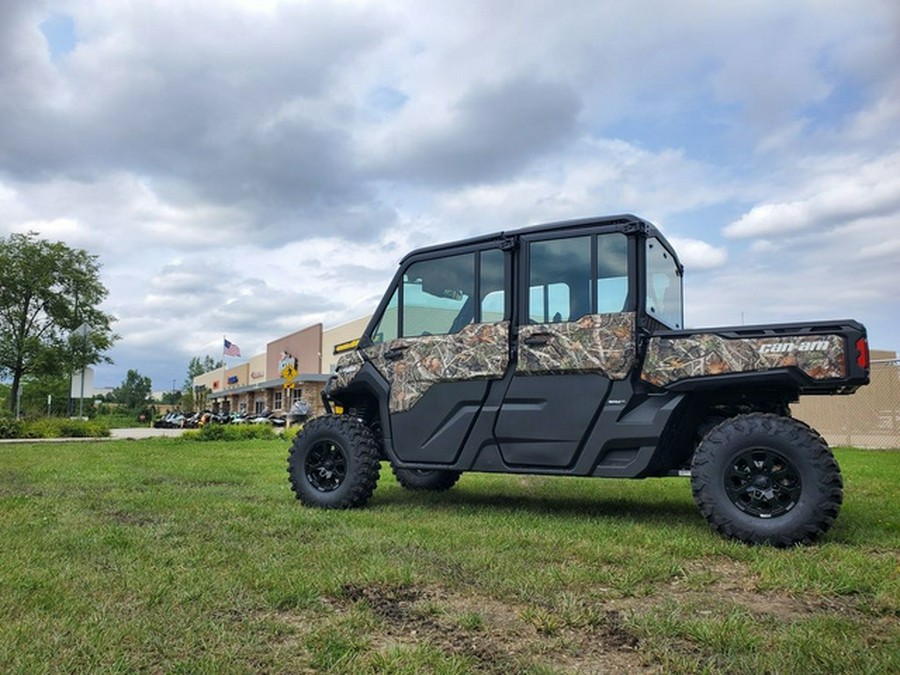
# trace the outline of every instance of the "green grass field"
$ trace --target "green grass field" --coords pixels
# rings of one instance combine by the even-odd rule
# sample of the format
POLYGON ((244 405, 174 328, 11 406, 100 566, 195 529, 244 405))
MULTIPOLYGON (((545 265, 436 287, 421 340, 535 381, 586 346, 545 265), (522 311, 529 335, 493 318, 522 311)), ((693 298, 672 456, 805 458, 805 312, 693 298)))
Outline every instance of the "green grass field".
POLYGON ((820 545, 785 551, 726 542, 710 531, 694 507, 687 479, 621 481, 466 474, 452 491, 440 494, 408 493, 398 486, 385 465, 378 490, 367 508, 345 513, 302 508, 287 487, 285 444, 271 441, 228 443, 152 440, 69 444, 0 445, 0 670, 7 672, 438 672, 559 672, 900 673, 900 504, 897 497, 900 453, 840 449, 836 452, 845 476, 845 505, 835 526, 820 545))

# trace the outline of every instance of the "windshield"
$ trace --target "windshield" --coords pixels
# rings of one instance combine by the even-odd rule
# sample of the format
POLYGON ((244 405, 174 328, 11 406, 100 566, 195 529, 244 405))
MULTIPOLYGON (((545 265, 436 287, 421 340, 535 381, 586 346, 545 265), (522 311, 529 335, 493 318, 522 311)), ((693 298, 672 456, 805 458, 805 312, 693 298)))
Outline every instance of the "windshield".
POLYGON ((649 315, 669 328, 678 329, 683 328, 682 278, 675 258, 657 238, 649 238, 646 245, 646 277, 647 281, 646 310, 649 315))

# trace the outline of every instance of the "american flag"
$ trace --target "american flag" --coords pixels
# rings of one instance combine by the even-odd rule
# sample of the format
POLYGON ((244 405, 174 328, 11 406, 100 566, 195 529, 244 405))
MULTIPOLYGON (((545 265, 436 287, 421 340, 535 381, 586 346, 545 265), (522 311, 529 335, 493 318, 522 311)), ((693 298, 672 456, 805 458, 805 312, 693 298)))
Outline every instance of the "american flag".
POLYGON ((241 356, 241 352, 239 347, 235 344, 224 338, 224 350, 223 352, 225 356, 239 357, 241 356))

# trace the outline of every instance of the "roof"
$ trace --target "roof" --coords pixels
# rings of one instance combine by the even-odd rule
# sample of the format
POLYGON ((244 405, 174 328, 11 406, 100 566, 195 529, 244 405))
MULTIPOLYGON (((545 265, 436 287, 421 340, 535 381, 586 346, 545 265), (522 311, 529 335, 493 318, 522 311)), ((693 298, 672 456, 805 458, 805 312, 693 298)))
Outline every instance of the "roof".
POLYGON ((557 221, 524 227, 516 230, 502 231, 467 239, 458 240, 436 245, 416 249, 405 255, 401 260, 400 265, 411 257, 426 253, 437 252, 467 246, 497 241, 520 236, 560 230, 575 230, 583 228, 602 226, 609 226, 628 232, 637 229, 644 231, 649 236, 654 236, 664 240, 666 239, 653 224, 632 214, 621 214, 617 215, 589 217, 585 218, 557 221))

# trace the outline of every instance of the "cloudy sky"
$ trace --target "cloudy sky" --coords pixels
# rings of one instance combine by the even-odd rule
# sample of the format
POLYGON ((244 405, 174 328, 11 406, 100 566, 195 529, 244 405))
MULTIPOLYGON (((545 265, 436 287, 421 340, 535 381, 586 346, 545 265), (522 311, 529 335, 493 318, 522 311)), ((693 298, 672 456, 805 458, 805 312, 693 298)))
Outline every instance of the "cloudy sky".
POLYGON ((111 353, 116 365, 98 367, 96 384, 117 386, 130 367, 152 377, 156 390, 182 383, 191 356, 220 355, 223 334, 249 355, 263 351, 268 341, 321 320, 329 327, 371 312, 403 254, 412 247, 552 220, 631 211, 658 224, 677 247, 686 267, 686 323, 695 326, 853 317, 867 324, 873 347, 900 350, 900 7, 896 0, 753 0, 741 3, 687 0, 446 1, 4 0, 0 4, 0 236, 31 230, 99 255, 120 342, 111 353))

